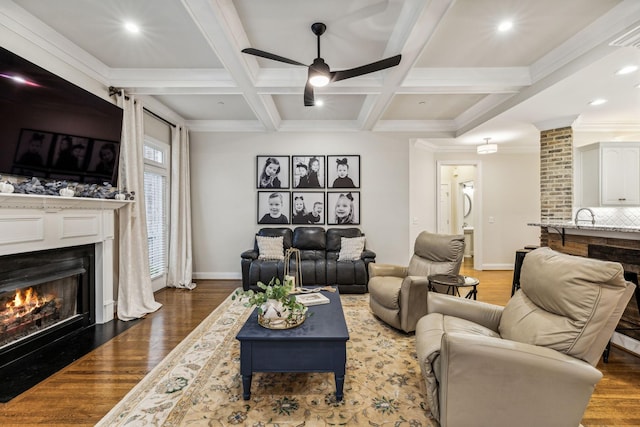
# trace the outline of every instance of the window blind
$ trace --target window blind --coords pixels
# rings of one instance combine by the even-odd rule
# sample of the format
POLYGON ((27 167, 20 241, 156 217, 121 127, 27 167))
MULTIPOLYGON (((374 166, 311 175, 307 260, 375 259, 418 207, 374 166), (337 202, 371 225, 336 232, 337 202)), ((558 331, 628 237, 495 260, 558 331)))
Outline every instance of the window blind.
POLYGON ((158 277, 166 272, 167 258, 166 247, 167 249, 167 220, 166 216, 167 206, 166 200, 167 188, 167 178, 161 174, 149 171, 145 171, 144 176, 144 185, 148 239, 149 260, 150 274, 152 279, 158 277))

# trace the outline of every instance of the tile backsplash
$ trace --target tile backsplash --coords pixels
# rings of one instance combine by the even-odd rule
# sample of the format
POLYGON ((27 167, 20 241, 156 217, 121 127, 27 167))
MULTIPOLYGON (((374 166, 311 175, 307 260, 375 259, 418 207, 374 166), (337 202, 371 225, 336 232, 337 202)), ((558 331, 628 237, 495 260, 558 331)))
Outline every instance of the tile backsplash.
MULTIPOLYGON (((623 226, 640 227, 640 207, 592 207, 591 209, 595 215, 596 224, 601 225, 623 226)), ((590 218, 587 212, 583 212, 579 215, 581 219, 585 219, 590 218)), ((575 218, 576 209, 574 209, 573 214, 575 218)))

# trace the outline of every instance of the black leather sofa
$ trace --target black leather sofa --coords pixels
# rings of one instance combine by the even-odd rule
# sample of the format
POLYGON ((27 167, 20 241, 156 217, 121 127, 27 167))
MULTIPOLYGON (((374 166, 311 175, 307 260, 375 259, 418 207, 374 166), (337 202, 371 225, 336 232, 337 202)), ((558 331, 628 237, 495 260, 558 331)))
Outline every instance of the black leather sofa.
MULTIPOLYGON (((262 236, 283 236, 283 242, 284 250, 292 247, 300 250, 300 270, 302 277, 303 286, 328 285, 337 285, 341 293, 366 293, 368 280, 368 264, 375 261, 376 253, 365 248, 359 260, 353 261, 338 261, 342 237, 350 238, 364 236, 359 228, 330 228, 326 230, 321 227, 298 227, 293 230, 283 227, 281 228, 263 228, 256 234, 262 236)), ((241 253, 241 262, 243 286, 244 290, 252 289, 257 290, 257 282, 268 283, 274 276, 282 280, 284 273, 284 261, 268 260, 260 260, 257 243, 254 239, 254 248, 241 253)), ((290 271, 295 271, 296 257, 291 257, 290 271)))

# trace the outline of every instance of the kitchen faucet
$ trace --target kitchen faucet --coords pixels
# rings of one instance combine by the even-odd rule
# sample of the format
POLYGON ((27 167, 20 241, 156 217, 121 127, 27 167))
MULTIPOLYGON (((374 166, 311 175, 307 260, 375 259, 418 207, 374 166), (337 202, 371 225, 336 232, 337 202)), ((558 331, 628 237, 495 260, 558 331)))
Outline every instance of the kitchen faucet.
MULTIPOLYGON (((577 210, 574 219, 574 224, 578 225, 579 219, 579 213, 584 210, 588 211, 591 215, 591 224, 594 225, 595 225, 595 215, 593 211, 589 208, 581 208, 577 210)), ((583 220, 581 221, 585 221, 587 220, 583 220)))

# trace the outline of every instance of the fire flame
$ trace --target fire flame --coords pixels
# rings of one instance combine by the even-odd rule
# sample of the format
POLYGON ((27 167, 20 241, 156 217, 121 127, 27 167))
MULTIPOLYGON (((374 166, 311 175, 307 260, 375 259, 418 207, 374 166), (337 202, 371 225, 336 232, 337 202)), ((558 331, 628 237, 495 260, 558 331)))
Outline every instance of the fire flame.
POLYGON ((13 313, 15 309, 23 308, 27 308, 28 310, 32 310, 39 307, 44 304, 48 301, 46 297, 40 298, 36 292, 31 287, 22 292, 22 290, 17 290, 13 300, 7 302, 5 306, 10 313, 13 313))

